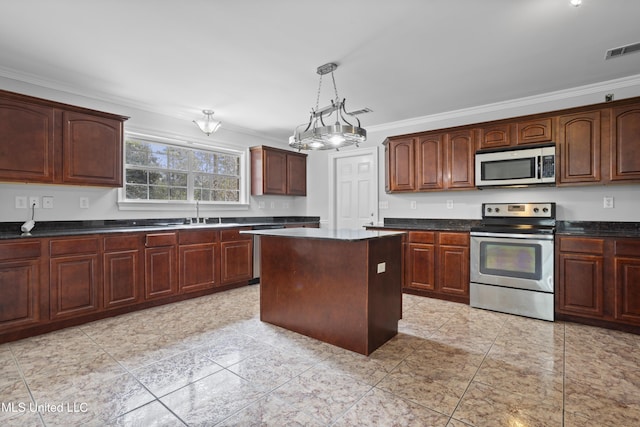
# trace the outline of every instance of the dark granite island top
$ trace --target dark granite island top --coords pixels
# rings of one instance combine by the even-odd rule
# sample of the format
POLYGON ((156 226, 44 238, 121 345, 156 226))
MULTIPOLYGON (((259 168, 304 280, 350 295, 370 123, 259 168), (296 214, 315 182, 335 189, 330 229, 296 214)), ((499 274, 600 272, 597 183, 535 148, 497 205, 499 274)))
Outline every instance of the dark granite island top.
POLYGON ((260 236, 261 253, 260 292, 260 316, 261 320, 290 330, 367 356, 397 334, 398 321, 401 317, 402 297, 401 283, 402 271, 402 232, 395 232, 356 230, 289 229, 283 230, 246 231, 260 236))

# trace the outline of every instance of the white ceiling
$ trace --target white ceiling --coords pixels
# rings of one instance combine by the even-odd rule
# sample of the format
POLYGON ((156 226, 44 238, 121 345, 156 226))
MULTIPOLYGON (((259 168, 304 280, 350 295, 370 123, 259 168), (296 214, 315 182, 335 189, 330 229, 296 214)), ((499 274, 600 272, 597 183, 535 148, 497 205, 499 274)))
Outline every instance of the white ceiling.
MULTIPOLYGON (((339 94, 347 99, 347 110, 369 107, 375 112, 360 116, 364 127, 561 90, 639 74, 640 53, 605 61, 605 50, 640 41, 640 0, 584 0, 582 7, 572 7, 567 0, 291 0, 0 0, 0 75, 190 120, 199 117, 201 109, 213 109, 226 128, 247 128, 286 141, 294 127, 306 121, 311 107, 315 106, 318 82, 317 66, 334 61, 340 66, 335 73, 339 94)), ((328 105, 333 93, 330 81, 325 75, 320 106, 328 105)))

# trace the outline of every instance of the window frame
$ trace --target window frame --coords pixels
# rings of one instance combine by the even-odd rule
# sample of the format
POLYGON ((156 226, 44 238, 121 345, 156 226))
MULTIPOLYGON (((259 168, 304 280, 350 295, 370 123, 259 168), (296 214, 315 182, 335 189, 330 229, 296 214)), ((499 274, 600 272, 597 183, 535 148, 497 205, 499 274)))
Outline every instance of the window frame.
POLYGON ((248 160, 249 149, 237 149, 216 145, 203 143, 196 140, 191 141, 170 137, 141 133, 133 131, 124 131, 122 153, 123 165, 122 169, 123 179, 123 186, 118 189, 118 206, 120 210, 187 211, 191 212, 197 204, 203 208, 214 208, 218 210, 245 210, 249 208, 249 195, 250 175, 248 169, 248 160), (239 201, 207 201, 194 199, 194 177, 195 171, 188 170, 187 187, 187 200, 158 200, 126 199, 126 174, 127 170, 126 145, 128 139, 133 139, 185 149, 235 155, 239 157, 239 201))

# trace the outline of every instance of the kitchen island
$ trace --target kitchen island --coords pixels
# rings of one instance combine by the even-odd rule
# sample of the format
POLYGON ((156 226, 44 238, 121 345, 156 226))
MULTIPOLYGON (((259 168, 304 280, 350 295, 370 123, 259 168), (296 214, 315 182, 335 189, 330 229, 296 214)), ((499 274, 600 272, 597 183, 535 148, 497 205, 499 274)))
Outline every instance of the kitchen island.
POLYGON ((260 311, 261 320, 361 354, 368 355, 397 334, 398 321, 401 317, 402 307, 401 277, 402 273, 402 232, 354 230, 300 229, 280 229, 242 232, 261 236, 260 311))

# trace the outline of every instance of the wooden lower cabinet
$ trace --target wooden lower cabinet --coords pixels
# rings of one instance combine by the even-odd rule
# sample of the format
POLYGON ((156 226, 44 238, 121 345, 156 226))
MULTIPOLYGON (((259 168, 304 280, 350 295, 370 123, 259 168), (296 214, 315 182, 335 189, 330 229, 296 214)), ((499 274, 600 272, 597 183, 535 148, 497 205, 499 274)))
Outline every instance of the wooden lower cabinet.
POLYGON ((50 319, 54 320, 73 317, 91 313, 101 310, 101 288, 100 284, 101 270, 99 251, 100 246, 98 237, 89 237, 85 238, 75 238, 55 239, 50 241, 50 259, 49 263, 50 289, 50 319))
POLYGON ((0 332, 36 324, 41 320, 40 304, 41 300, 40 284, 41 282, 40 271, 41 241, 30 241, 28 242, 8 242, 0 244, 0 332))
POLYGON ((219 285, 218 263, 219 257, 219 232, 210 230, 202 231, 181 231, 179 237, 179 291, 183 293, 210 288, 219 285))
POLYGON ((177 294, 178 290, 177 269, 177 235, 174 231, 170 233, 164 233, 150 234, 146 236, 145 249, 145 299, 152 299, 166 297, 177 294))
POLYGON ((221 251, 221 283, 226 284, 251 279, 253 275, 253 239, 252 235, 242 234, 238 232, 242 229, 233 229, 231 230, 225 230, 221 231, 221 241, 220 245, 221 251))
POLYGON ((469 233, 465 232, 424 231, 410 231, 405 256, 405 290, 425 296, 467 303, 469 302, 469 233))
POLYGON ((576 237, 558 236, 556 240, 556 316, 560 319, 595 321, 599 325, 607 327, 631 327, 640 333, 640 277, 640 239, 627 238, 576 237))
POLYGON ((104 308, 111 308, 135 304, 140 302, 142 293, 144 279, 141 252, 141 235, 137 234, 119 236, 108 236, 104 238, 103 271, 103 286, 104 308))

